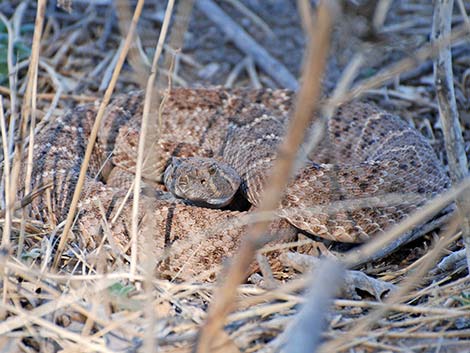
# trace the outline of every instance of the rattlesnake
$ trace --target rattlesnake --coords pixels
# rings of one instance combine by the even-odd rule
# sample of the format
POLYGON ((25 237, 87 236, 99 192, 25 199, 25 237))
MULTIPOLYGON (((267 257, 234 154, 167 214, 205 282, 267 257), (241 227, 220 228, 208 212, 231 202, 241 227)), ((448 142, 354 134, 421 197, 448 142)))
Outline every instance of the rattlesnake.
MULTIPOLYGON (((159 259, 166 253, 166 261, 160 263, 160 268, 171 272, 180 271, 179 277, 189 277, 211 268, 233 253, 245 231, 244 227, 225 225, 227 221, 237 221, 242 212, 209 208, 223 206, 230 202, 231 193, 241 182, 241 192, 254 206, 258 205, 266 179, 276 155, 276 146, 282 138, 292 109, 294 93, 284 90, 173 89, 169 93, 161 113, 161 133, 153 151, 159 156, 158 160, 143 170, 144 193, 140 205, 141 233, 151 234, 139 242, 159 259), (178 196, 187 197, 205 207, 174 197, 161 184, 163 178, 167 183, 167 187, 178 196), (186 160, 198 167, 189 173, 179 173, 186 160), (223 196, 209 195, 211 190, 223 196), (193 187, 202 192, 191 193, 193 187)), ((286 229, 283 240, 293 240, 297 230, 287 226, 286 220, 297 228, 321 237, 342 242, 360 242, 378 234, 407 215, 424 201, 402 202, 379 207, 341 208, 333 206, 344 201, 357 206, 366 198, 376 200, 387 193, 404 193, 431 197, 448 188, 449 181, 443 167, 426 140, 420 133, 398 118, 366 103, 350 103, 339 108, 336 115, 328 122, 327 134, 318 147, 311 152, 307 164, 290 183, 278 212, 281 219, 272 226, 272 231, 286 229)), ((113 250, 121 251, 128 245, 130 235, 131 203, 128 199, 120 211, 119 206, 125 200, 129 184, 127 176, 134 171, 143 105, 143 92, 134 92, 116 97, 109 105, 94 150, 81 199, 77 228, 81 232, 83 245, 89 249, 96 249, 105 233, 113 250)), ((97 105, 84 105, 76 108, 38 134, 34 147, 33 188, 52 182, 52 188, 33 201, 32 210, 35 217, 44 219, 53 225, 64 219, 67 213, 92 125, 97 109, 97 105)), ((275 262, 275 252, 270 258, 275 262)))

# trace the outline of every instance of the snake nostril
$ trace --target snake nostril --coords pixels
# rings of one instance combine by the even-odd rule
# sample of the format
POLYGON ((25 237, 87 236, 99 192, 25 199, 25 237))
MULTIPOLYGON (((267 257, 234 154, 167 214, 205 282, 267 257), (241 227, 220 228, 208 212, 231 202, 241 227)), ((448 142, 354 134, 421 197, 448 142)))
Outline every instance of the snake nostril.
POLYGON ((207 184, 206 183, 206 180, 205 179, 201 179, 200 183, 203 185, 207 184))

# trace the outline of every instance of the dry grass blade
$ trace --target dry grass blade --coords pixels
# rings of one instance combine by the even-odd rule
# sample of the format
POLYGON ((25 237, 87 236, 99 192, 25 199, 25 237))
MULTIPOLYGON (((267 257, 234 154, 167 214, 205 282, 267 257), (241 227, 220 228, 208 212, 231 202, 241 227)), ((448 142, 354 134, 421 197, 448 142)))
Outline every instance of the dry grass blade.
POLYGON ((91 351, 107 353, 112 352, 111 350, 107 349, 103 343, 98 340, 85 337, 81 335, 68 330, 40 317, 32 316, 28 314, 28 312, 14 306, 4 304, 0 304, 0 308, 1 307, 15 314, 20 317, 23 317, 25 321, 31 322, 43 328, 48 330, 53 333, 57 334, 57 336, 66 338, 76 343, 76 349, 82 349, 85 347, 91 351))
MULTIPOLYGON (((162 25, 146 87, 140 135, 138 149, 134 186, 132 216, 131 251, 131 259, 130 270, 131 278, 135 275, 137 267, 138 255, 138 229, 139 221, 138 217, 142 171, 146 163, 150 165, 155 165, 157 157, 156 153, 151 153, 153 145, 158 138, 158 122, 154 119, 150 120, 150 111, 155 111, 161 101, 159 92, 155 90, 155 81, 157 76, 158 62, 161 55, 168 30, 174 6, 174 0, 169 0, 166 7, 164 20, 162 25), (144 158, 144 151, 150 151, 148 158, 144 158)), ((146 352, 155 352, 155 346, 153 343, 153 329, 155 325, 155 314, 151 310, 148 315, 149 326, 148 333, 146 336, 144 348, 146 352)), ((150 281, 152 274, 152 264, 149 263, 145 266, 147 279, 145 286, 148 297, 151 298, 150 285, 150 281)), ((144 234, 151 237, 151 234, 144 234)), ((149 304, 152 304, 149 298, 149 304)), ((151 258, 146 256, 147 259, 151 258)))
POLYGON ((333 341, 322 346, 320 352, 337 352, 344 351, 358 344, 363 341, 368 339, 368 337, 358 338, 363 334, 368 332, 368 328, 387 312, 390 310, 391 306, 402 301, 407 293, 419 284, 429 270, 437 261, 441 252, 449 243, 458 227, 458 217, 455 217, 443 235, 435 245, 431 252, 428 252, 426 260, 422 262, 418 269, 411 275, 405 279, 398 290, 391 294, 389 298, 385 301, 385 305, 378 308, 363 318, 346 334, 333 341))
POLYGON ((11 218, 12 202, 11 204, 9 189, 10 191, 10 160, 8 157, 8 137, 6 132, 6 128, 3 105, 3 98, 0 94, 0 124, 2 141, 3 153, 4 157, 3 175, 5 182, 5 222, 3 230, 1 245, 6 247, 9 244, 11 228, 11 218))
MULTIPOLYGON (((47 0, 39 0, 37 6, 35 25, 30 61, 28 69, 28 81, 25 96, 23 101, 21 125, 19 138, 16 144, 15 152, 11 174, 11 180, 16 181, 10 185, 10 207, 14 204, 17 192, 17 184, 20 171, 20 166, 23 155, 23 142, 26 138, 26 133, 28 125, 34 125, 36 114, 37 75, 38 75, 39 56, 40 44, 47 0)), ((28 156, 28 161, 26 165, 26 181, 30 183, 32 168, 32 148, 30 148, 28 156)), ((10 89, 16 90, 15 85, 10 89)), ((29 193, 29 186, 25 185, 29 193)), ((13 75, 12 71, 9 75, 13 75)), ((10 134, 14 133, 12 130, 10 134)))
POLYGON ((351 100, 359 97, 365 93, 370 89, 376 88, 385 83, 395 78, 401 74, 414 68, 420 63, 435 56, 437 47, 450 43, 450 45, 454 45, 466 37, 468 33, 467 26, 464 25, 457 28, 450 34, 441 38, 433 44, 424 47, 416 51, 411 57, 407 57, 390 65, 377 74, 369 78, 363 80, 358 83, 346 94, 339 98, 333 99, 328 103, 336 106, 351 101, 351 100))
MULTIPOLYGON (((155 139, 158 138, 158 126, 156 121, 150 121, 150 111, 156 111, 160 101, 159 93, 154 91, 155 82, 158 66, 158 61, 162 52, 164 43, 169 26, 174 4, 174 0, 169 0, 166 8, 164 21, 162 27, 152 63, 151 71, 147 83, 143 110, 141 131, 139 140, 134 187, 134 193, 132 214, 131 265, 130 269, 131 275, 135 274, 137 266, 138 236, 138 213, 139 197, 141 184, 142 170, 144 166, 144 151, 150 151, 155 139), (151 138, 147 140, 147 132, 151 138)), ((150 153, 148 158, 146 158, 145 163, 152 165, 156 164, 154 160, 158 157, 154 153, 150 153)))
MULTIPOLYGON (((353 58, 345 69, 332 95, 332 97, 326 104, 322 106, 322 111, 321 118, 314 122, 314 125, 310 128, 311 134, 307 137, 305 145, 297 159, 295 171, 299 170, 304 166, 309 154, 310 154, 324 136, 328 120, 333 116, 337 107, 330 103, 341 100, 341 97, 346 94, 353 81, 357 74, 359 69, 363 62, 363 57, 359 54, 353 58)), ((310 28, 312 25, 308 23, 307 19, 303 19, 307 23, 303 25, 306 28, 310 28)))
MULTIPOLYGON (((442 124, 450 174, 453 183, 458 183, 468 176, 468 165, 456 101, 454 87, 454 81, 452 69, 452 56, 449 44, 439 46, 439 52, 437 57, 434 62, 435 87, 438 100, 440 120, 442 124)), ((437 0, 435 4, 433 23, 432 38, 434 42, 451 34, 451 24, 453 8, 453 1, 447 1, 437 0)), ((456 200, 457 208, 462 217, 462 236, 466 247, 467 265, 470 273, 470 220, 469 216, 470 208, 470 190, 465 190, 456 200)))
MULTIPOLYGON (((25 141, 28 123, 28 119, 31 113, 31 120, 33 120, 36 113, 36 102, 37 82, 40 42, 44 20, 46 0, 39 0, 37 6, 35 25, 30 62, 28 69, 28 81, 22 109, 22 119, 20 129, 19 136, 15 144, 15 152, 11 170, 6 170, 10 175, 10 181, 9 189, 5 190, 9 194, 7 208, 13 207, 16 199, 21 163, 23 156, 23 141, 25 141)), ((2 245, 6 246, 10 244, 10 236, 9 231, 3 233, 2 240, 2 245)), ((8 291, 8 282, 4 280, 3 295, 3 303, 7 303, 8 291)), ((32 164, 25 168, 31 173, 32 164)), ((8 159, 10 155, 5 155, 4 158, 8 159)), ((5 276, 9 272, 5 270, 5 276)), ((15 131, 10 131, 11 135, 15 131)))
POLYGON ((15 72, 13 56, 14 54, 15 32, 10 23, 4 15, 0 13, 0 18, 6 27, 8 34, 7 62, 9 76, 9 85, 10 107, 11 105, 10 114, 10 120, 8 142, 8 156, 11 155, 13 146, 14 138, 14 133, 15 127, 18 117, 17 110, 18 106, 17 87, 17 76, 15 72))
POLYGON ((144 0, 139 0, 136 6, 125 42, 115 67, 113 74, 98 111, 88 142, 76 187, 73 195, 63 232, 62 231, 60 242, 55 257, 53 267, 57 268, 63 250, 67 241, 68 235, 73 223, 76 209, 78 205, 79 200, 85 179, 93 148, 105 111, 105 109, 110 100, 126 57, 128 51, 134 38, 136 27, 144 5, 144 0))
MULTIPOLYGON (((372 258, 374 258, 374 254, 379 253, 392 244, 397 241, 400 241, 400 237, 417 225, 422 224, 431 217, 441 210, 447 205, 452 202, 462 193, 470 187, 470 179, 466 179, 459 185, 442 194, 418 210, 413 214, 402 222, 399 223, 384 234, 363 245, 357 250, 349 252, 344 259, 347 266, 353 268, 368 261, 372 258)), ((396 244, 391 247, 396 249, 396 244)))
MULTIPOLYGON (((30 281, 47 293, 51 294, 58 301, 51 301, 44 303, 29 311, 28 317, 18 316, 13 316, 3 321, 0 325, 0 335, 4 334, 19 328, 28 324, 29 320, 29 316, 42 317, 54 312, 69 305, 75 310, 86 316, 90 316, 86 309, 77 304, 81 298, 91 294, 98 294, 112 284, 112 279, 99 277, 93 286, 91 293, 87 286, 81 286, 78 290, 71 293, 65 294, 48 283, 43 281, 41 273, 39 270, 28 268, 23 265, 7 261, 5 267, 12 273, 30 281)), ((60 278, 66 282, 75 279, 73 276, 64 276, 60 278)), ((106 324, 106 320, 102 320, 98 317, 92 317, 95 321, 102 324, 106 324)))
MULTIPOLYGON (((329 2, 323 1, 318 5, 317 20, 317 25, 313 33, 309 33, 310 42, 305 61, 303 75, 305 79, 298 94, 297 102, 292 119, 283 142, 279 148, 279 152, 259 208, 260 212, 268 212, 277 208, 293 168, 296 154, 309 124, 316 104, 320 94, 320 83, 325 64, 329 46, 329 40, 331 28, 336 15, 336 2, 329 2)), ((207 320, 202 329, 197 345, 196 351, 200 353, 205 352, 210 352, 213 339, 217 337, 228 313, 235 301, 237 287, 243 280, 249 265, 253 258, 256 251, 262 244, 261 238, 266 232, 269 222, 260 222, 250 227, 247 235, 243 240, 236 256, 222 285, 216 293, 215 298, 209 309, 207 320)))
MULTIPOLYGON (((181 52, 183 47, 185 34, 188 28, 194 4, 194 0, 188 0, 183 2, 179 2, 177 5, 174 16, 175 20, 169 35, 168 43, 165 47, 165 51, 163 63, 160 72, 164 73, 166 70, 166 74, 157 76, 157 87, 164 88, 168 81, 180 79, 177 75, 178 69, 174 62, 181 58, 189 64, 199 68, 201 67, 193 58, 181 52)), ((186 83, 181 83, 183 87, 187 85, 186 83)))

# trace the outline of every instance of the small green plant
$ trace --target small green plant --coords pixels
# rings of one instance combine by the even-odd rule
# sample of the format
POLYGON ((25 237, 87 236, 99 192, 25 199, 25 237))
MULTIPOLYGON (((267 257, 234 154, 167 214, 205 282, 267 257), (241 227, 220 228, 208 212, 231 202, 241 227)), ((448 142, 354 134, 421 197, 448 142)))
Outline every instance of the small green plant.
POLYGON ((135 287, 131 285, 125 285, 119 282, 116 282, 108 288, 109 291, 111 295, 118 297, 127 297, 129 293, 135 290, 135 287))

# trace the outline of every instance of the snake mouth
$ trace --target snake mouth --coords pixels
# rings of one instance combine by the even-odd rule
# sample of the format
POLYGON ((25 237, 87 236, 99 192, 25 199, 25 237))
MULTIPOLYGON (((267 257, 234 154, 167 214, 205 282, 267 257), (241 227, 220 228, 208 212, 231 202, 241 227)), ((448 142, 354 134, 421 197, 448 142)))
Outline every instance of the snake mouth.
POLYGON ((228 205, 232 200, 232 198, 216 198, 212 199, 192 199, 190 200, 186 199, 189 205, 190 204, 198 207, 218 209, 222 208, 228 205))

